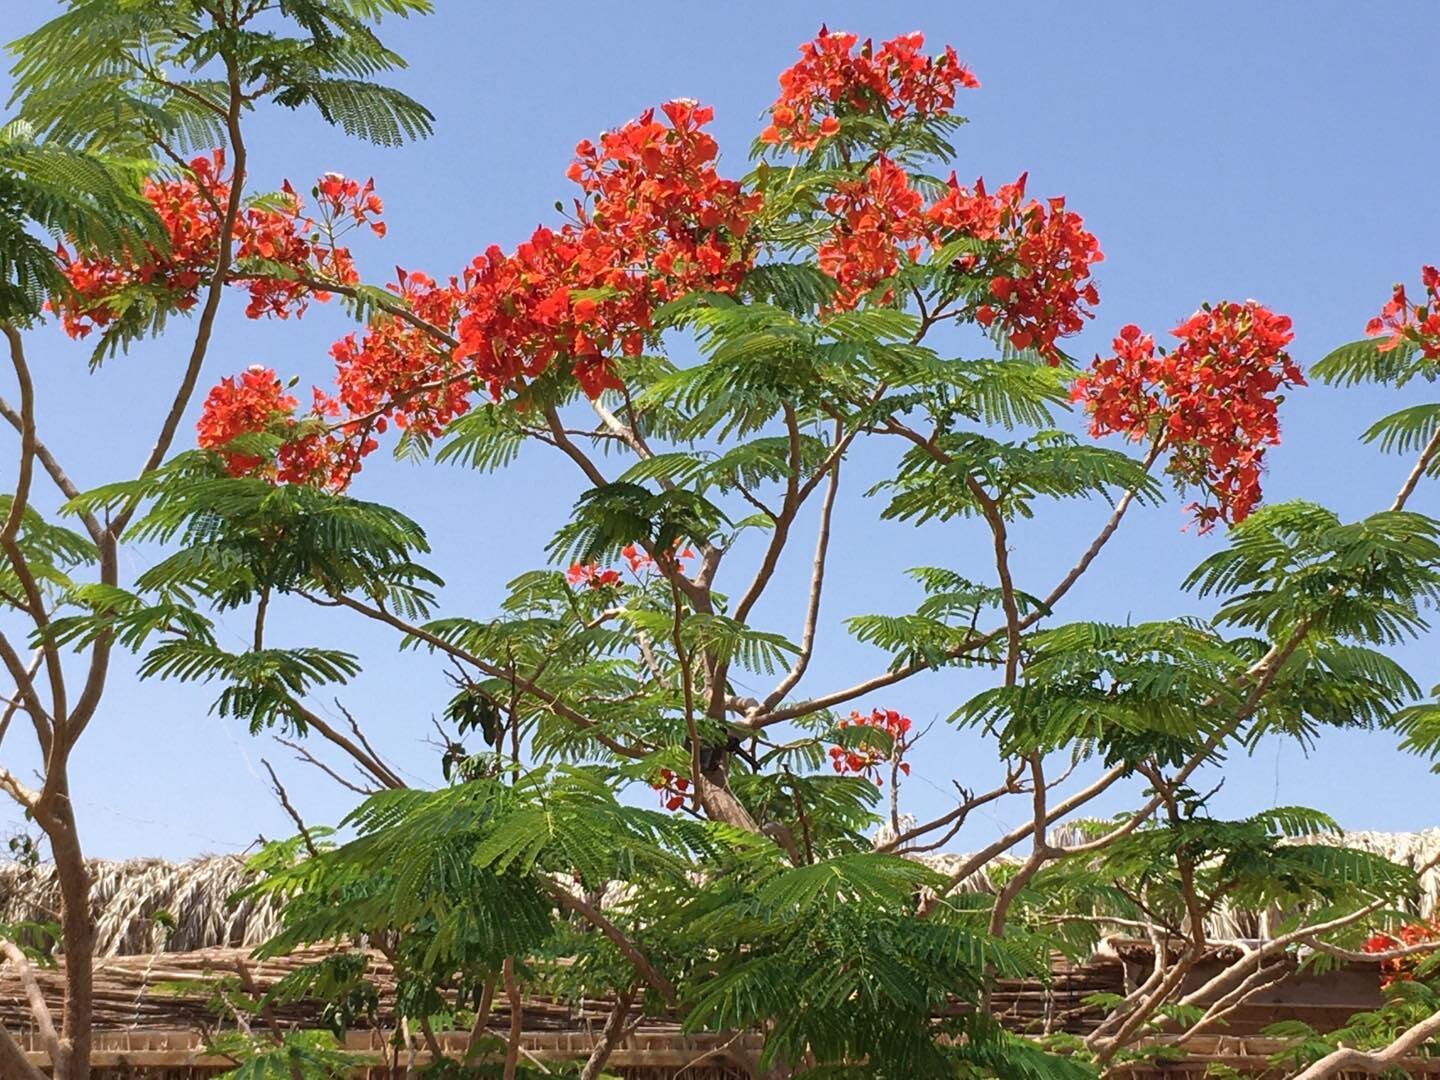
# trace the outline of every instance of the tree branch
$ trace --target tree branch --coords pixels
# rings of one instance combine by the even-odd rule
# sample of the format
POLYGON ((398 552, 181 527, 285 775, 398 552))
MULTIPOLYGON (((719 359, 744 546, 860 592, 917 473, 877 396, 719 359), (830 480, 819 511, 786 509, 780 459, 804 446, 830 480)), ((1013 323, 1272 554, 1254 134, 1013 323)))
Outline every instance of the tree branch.
MULTIPOLYGON (((771 709, 777 704, 799 683, 806 671, 813 653, 826 568, 832 517, 839 485, 840 463, 838 457, 829 468, 829 479, 821 505, 806 613, 802 631, 800 650, 790 670, 760 705, 760 711, 771 709)), ((840 430, 837 422, 836 443, 840 442, 840 430)))
POLYGON ((385 763, 362 748, 298 700, 292 699, 291 704, 301 716, 307 726, 317 731, 330 742, 344 751, 385 788, 399 790, 408 786, 385 763))
POLYGON ((635 996, 635 987, 628 987, 619 993, 600 1035, 581 1071, 580 1080, 598 1080, 610 1056, 631 1026, 627 1022, 635 996))
POLYGON ((316 857, 319 853, 314 843, 309 831, 300 815, 291 802, 285 789, 268 760, 261 758, 261 762, 270 777, 274 791, 281 805, 296 826, 308 853, 312 857, 316 857))
MULTIPOLYGON (((36 438, 34 443, 36 459, 45 470, 58 490, 68 499, 72 500, 80 496, 80 491, 43 442, 36 438)), ((15 430, 23 435, 24 423, 21 413, 0 396, 0 414, 15 430)), ((99 544, 103 537, 103 529, 93 514, 88 510, 78 514, 92 540, 99 544)))
POLYGON ((16 968, 34 1021, 49 1054, 54 1069, 61 1069, 66 1059, 66 1050, 56 1029, 54 1019, 37 980, 32 966, 22 949, 10 939, 0 939, 0 951, 16 968))
MULTIPOLYGON (((626 746, 602 732, 595 723, 548 692, 538 687, 530 680, 512 673, 419 627, 409 623, 390 612, 363 603, 342 595, 335 597, 333 601, 401 631, 479 669, 486 674, 507 681, 513 680, 518 689, 538 699, 559 716, 580 727, 613 752, 632 759, 642 758, 647 755, 644 750, 626 746)), ((302 593, 314 602, 315 597, 302 593)))
POLYGON ((1399 491, 1390 509, 1394 512, 1403 510, 1418 484, 1427 471, 1431 463, 1440 453, 1440 429, 1437 429, 1421 453, 1414 467, 1399 491))
POLYGON ((640 977, 653 988, 668 1005, 676 1008, 678 996, 673 984, 657 970, 645 955, 630 941, 627 936, 596 908, 558 883, 550 882, 546 887, 558 905, 578 915, 608 938, 633 966, 640 977))
MULTIPOLYGON (((0 1023, 0 1073, 15 1080, 50 1080, 46 1073, 30 1063, 25 1053, 16 1042, 8 1028, 0 1023)), ((56 1063, 52 1057, 52 1066, 56 1063)))
POLYGON ((1345 1073, 1361 1072, 1369 1074, 1381 1074, 1397 1066, 1406 1057, 1440 1034, 1440 1013, 1436 1013, 1413 1025, 1380 1051, 1368 1052, 1342 1047, 1324 1057, 1296 1075, 1295 1080, 1320 1080, 1345 1073))

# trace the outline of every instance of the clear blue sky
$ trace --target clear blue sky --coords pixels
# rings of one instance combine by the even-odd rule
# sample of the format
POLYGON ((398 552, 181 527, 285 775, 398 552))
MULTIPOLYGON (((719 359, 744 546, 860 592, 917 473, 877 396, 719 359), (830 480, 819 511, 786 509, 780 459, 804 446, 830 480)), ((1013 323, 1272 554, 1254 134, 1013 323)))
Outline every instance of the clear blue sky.
MULTIPOLYGON (((1440 86, 1440 22, 1431 3, 1082 3, 492 4, 439 0, 437 16, 388 26, 386 37, 413 65, 399 80, 439 117, 433 140, 389 152, 348 141, 309 115, 266 113, 251 123, 253 182, 267 188, 332 170, 377 178, 391 234, 361 251, 367 277, 384 280, 396 264, 448 275, 492 242, 512 246, 570 194, 563 173, 575 142, 672 96, 712 102, 728 172, 738 174, 778 73, 822 22, 878 38, 920 28, 934 46, 952 42, 985 85, 962 99, 972 123, 959 137, 959 176, 1005 181, 1028 169, 1033 194, 1064 193, 1103 242, 1100 314, 1072 350, 1089 356, 1131 320, 1161 333, 1204 300, 1255 297, 1296 319, 1295 354, 1307 363, 1359 333, 1393 283, 1440 259, 1435 191, 1440 152, 1431 121, 1440 86)), ((307 819, 333 820, 352 798, 271 742, 209 716, 207 689, 136 683, 123 657, 74 767, 74 788, 89 852, 109 856, 232 850, 291 830, 262 781, 261 754, 277 764, 307 819)), ((445 466, 371 460, 354 493, 400 506, 431 530, 449 611, 487 616, 511 574, 543 562, 543 544, 580 489, 572 468, 537 449, 507 474, 486 478, 445 466)), ((31 335, 45 438, 84 487, 130 474, 148 446, 188 344, 183 324, 87 376, 84 352, 50 329, 31 335)), ((1310 755, 1273 741, 1226 765, 1217 808, 1230 814, 1279 802, 1316 804, 1354 828, 1411 829, 1433 825, 1440 780, 1383 734, 1333 733, 1310 755)), ((846 640, 838 622, 849 614, 908 610, 903 567, 939 563, 985 574, 983 526, 971 521, 920 530, 874 524, 875 506, 855 494, 884 469, 883 454, 850 468, 819 657, 802 689, 817 693, 883 667, 883 658, 846 640)), ((1266 497, 1315 499, 1355 517, 1386 505, 1409 465, 1356 445, 1368 421, 1416 398, 1379 390, 1295 392, 1283 413, 1285 445, 1273 454, 1266 497)), ((363 654, 369 671, 340 697, 417 780, 437 781, 429 720, 450 693, 436 661, 396 653, 388 636, 320 612, 283 613, 275 637, 344 646, 363 654)), ((1138 513, 1066 604, 1062 618, 1146 619, 1205 609, 1176 591, 1183 574, 1219 541, 1183 532, 1178 502, 1138 513)), ((246 323, 232 299, 204 383, 257 361, 322 385, 329 380, 328 343, 346 329, 343 312, 321 308, 301 323, 246 323)), ((1086 544, 1108 508, 1087 502, 1049 510, 1014 534, 1020 587, 1043 593, 1086 544)), ((939 726, 921 748, 905 801, 923 815, 945 809, 950 778, 978 787, 994 776, 993 753, 975 737, 939 726)), ((918 678, 879 700, 928 724, 979 687, 967 673, 918 678)), ((762 611, 779 631, 797 633, 795 596, 808 564, 807 540, 784 570, 790 601, 762 611)), ((1019 803, 976 818, 961 842, 977 843, 1026 813, 1019 803)), ((7 38, 41 22, 51 4, 11 2, 3 28, 7 38)), ((1440 681, 1434 640, 1404 656, 1425 686, 1440 681)), ((1440 485, 1430 484, 1411 506, 1440 515, 1440 485)), ((14 482, 9 444, 0 460, 0 487, 14 482)))

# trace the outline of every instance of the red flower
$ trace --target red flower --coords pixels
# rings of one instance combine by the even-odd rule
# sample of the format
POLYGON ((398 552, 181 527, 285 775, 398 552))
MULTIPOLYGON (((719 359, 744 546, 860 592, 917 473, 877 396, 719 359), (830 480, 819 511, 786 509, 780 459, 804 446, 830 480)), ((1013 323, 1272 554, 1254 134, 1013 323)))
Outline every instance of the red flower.
POLYGON ((690 785, 687 778, 666 768, 661 768, 655 780, 650 781, 650 786, 660 794, 660 800, 665 809, 673 812, 683 807, 687 800, 687 795, 690 785))
POLYGON ((918 256, 926 231, 921 194, 912 188, 906 172, 882 155, 860 180, 841 183, 834 194, 826 198, 825 207, 836 219, 832 236, 818 247, 819 268, 840 284, 832 304, 837 309, 853 308, 865 295, 898 270, 902 253, 912 261, 918 256))
POLYGON ((1064 198, 1024 202, 1026 175, 988 195, 980 179, 972 190, 961 187, 952 173, 949 192, 926 211, 937 244, 957 237, 996 242, 986 256, 970 255, 960 268, 972 273, 983 272, 990 276, 991 301, 976 308, 976 321, 986 328, 999 320, 1014 347, 1034 349, 1053 366, 1060 362, 1056 339, 1080 331, 1099 299, 1089 268, 1104 259, 1095 235, 1084 229, 1082 217, 1066 208, 1064 198))
POLYGON ((581 564, 575 563, 570 566, 565 575, 567 583, 573 586, 584 586, 597 590, 618 585, 621 579, 619 571, 612 569, 601 570, 598 563, 581 564))
MULTIPOLYGON (((1396 936, 1382 931, 1372 935, 1362 944, 1362 951, 1371 954, 1383 953, 1409 946, 1440 939, 1440 923, 1433 921, 1427 923, 1409 923, 1402 925, 1396 936)), ((1420 958, 1413 956, 1392 958, 1380 961, 1381 978, 1379 983, 1382 989, 1394 983, 1413 980, 1414 969, 1420 958)))
MULTIPOLYGON (((241 374, 238 381, 233 377, 226 377, 207 394, 197 426, 199 446, 206 448, 222 447, 242 435, 283 429, 290 421, 297 403, 294 397, 286 393, 274 371, 259 365, 254 365, 241 374)), ((239 453, 225 453, 224 458, 227 470, 233 476, 249 475, 263 464, 263 458, 239 453)))
POLYGON ((1284 347, 1293 339, 1290 320, 1253 301, 1206 306, 1171 331, 1181 342, 1171 354, 1156 349, 1154 339, 1131 324, 1113 342, 1114 356, 1094 360, 1090 371, 1076 380, 1071 392, 1091 416, 1091 433, 1097 437, 1118 432, 1136 440, 1156 441, 1171 453, 1168 470, 1183 484, 1201 487, 1214 502, 1191 505, 1202 533, 1219 521, 1234 523, 1243 520, 1259 501, 1265 447, 1279 443, 1278 391, 1306 382, 1284 347))
POLYGON ((1410 304, 1404 285, 1396 284, 1391 299, 1384 306, 1379 315, 1367 322, 1366 331, 1367 336, 1387 336, 1380 347, 1381 351, 1388 351, 1407 343, 1418 349, 1423 357, 1430 360, 1440 360, 1440 270, 1433 266, 1423 266, 1421 273, 1421 282, 1426 298, 1420 303, 1410 304))
POLYGON ((622 549, 621 554, 627 562, 632 572, 637 573, 652 566, 654 561, 650 556, 634 544, 629 544, 622 549))
POLYGON ((807 152, 840 132, 840 116, 867 113, 891 119, 944 116, 953 108, 957 88, 976 88, 980 84, 949 46, 940 56, 923 56, 924 35, 914 32, 883 43, 877 51, 867 39, 856 51, 857 36, 849 33, 832 33, 822 26, 819 36, 801 47, 801 60, 779 76, 781 93, 771 108, 771 123, 760 135, 761 142, 807 152))
MULTIPOLYGON (((187 311, 195 305, 217 262, 225 209, 232 189, 223 174, 224 152, 218 149, 209 156, 192 159, 188 174, 179 180, 145 181, 143 193, 161 220, 169 240, 168 252, 149 247, 126 256, 73 256, 62 248, 58 255, 74 295, 52 303, 68 335, 79 338, 114 321, 123 292, 143 287, 167 311, 187 311)), ((349 250, 335 242, 340 234, 363 223, 382 236, 385 226, 377 219, 383 205, 373 192, 373 180, 362 185, 331 173, 316 185, 320 214, 318 221, 304 216, 302 202, 287 181, 271 206, 246 208, 238 215, 232 234, 232 253, 237 265, 227 282, 247 288, 251 298, 245 312, 250 319, 268 315, 284 318, 304 311, 310 299, 327 300, 329 295, 297 280, 296 273, 351 284, 357 279, 349 250), (242 266, 246 260, 281 264, 290 274, 249 273, 242 266)))
POLYGON ((584 198, 575 203, 576 222, 553 230, 541 227, 509 257, 494 248, 473 263, 466 277, 456 355, 496 394, 542 374, 559 357, 570 357, 573 375, 591 398, 621 385, 612 368, 615 356, 639 354, 656 306, 694 290, 732 292, 750 265, 751 253, 743 238, 759 205, 758 196, 744 194, 737 182, 719 178, 714 165, 718 145, 703 129, 713 118, 713 110, 688 101, 671 101, 661 107, 668 126, 652 110, 618 130, 602 134, 599 144, 581 141, 568 175, 580 185, 584 198))
POLYGON ((833 745, 828 751, 834 771, 841 774, 857 774, 869 777, 880 787, 883 782, 878 773, 879 766, 886 762, 894 762, 900 773, 909 776, 910 764, 900 759, 910 745, 907 736, 912 724, 911 720, 895 711, 876 708, 868 716, 853 710, 848 718, 840 720, 837 726, 843 729, 854 726, 884 731, 889 737, 888 749, 861 741, 847 746, 833 745))

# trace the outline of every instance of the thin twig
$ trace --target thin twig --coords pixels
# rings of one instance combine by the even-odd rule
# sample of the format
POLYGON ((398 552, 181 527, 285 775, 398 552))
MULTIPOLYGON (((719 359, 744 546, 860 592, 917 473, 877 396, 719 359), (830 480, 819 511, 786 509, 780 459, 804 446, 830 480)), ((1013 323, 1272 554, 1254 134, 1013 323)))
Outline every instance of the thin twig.
POLYGON ((291 802, 285 789, 268 760, 262 757, 261 762, 269 775, 276 795, 281 805, 296 826, 310 856, 317 857, 319 853, 314 843, 309 831, 300 815, 291 802))

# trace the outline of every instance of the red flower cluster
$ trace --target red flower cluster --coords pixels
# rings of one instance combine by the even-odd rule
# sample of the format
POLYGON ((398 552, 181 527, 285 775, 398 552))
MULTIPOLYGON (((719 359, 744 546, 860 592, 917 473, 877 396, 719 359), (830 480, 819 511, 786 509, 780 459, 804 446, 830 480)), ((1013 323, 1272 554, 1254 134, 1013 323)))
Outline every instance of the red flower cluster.
MULTIPOLYGON (((1379 954, 1409 946, 1440 940, 1440 923, 1433 921, 1428 923, 1410 923, 1403 925, 1395 935, 1381 931, 1370 936, 1363 944, 1362 951, 1369 954, 1379 954)), ((1380 962, 1381 979, 1380 984, 1382 989, 1396 982, 1411 980, 1419 956, 1386 959, 1380 962)))
POLYGON ((695 290, 733 291, 751 263, 744 238, 760 197, 743 193, 738 182, 720 178, 714 165, 718 144, 703 128, 713 119, 713 109, 675 100, 661 107, 669 125, 656 120, 653 109, 618 130, 601 135, 599 145, 583 140, 567 174, 580 185, 585 197, 575 203, 576 222, 556 229, 540 228, 510 256, 493 247, 466 272, 456 358, 467 362, 493 395, 545 371, 557 357, 570 358, 574 375, 590 397, 620 385, 611 367, 616 352, 633 356, 641 352, 655 306, 695 290))
POLYGON ((573 587, 583 586, 595 590, 611 587, 619 584, 621 580, 621 573, 614 568, 601 569, 598 563, 581 564, 577 562, 571 565, 565 575, 567 583, 573 587))
MULTIPOLYGON (((495 246, 444 285, 421 273, 402 273, 390 288, 416 319, 381 315, 361 334, 349 334, 331 348, 338 372, 335 397, 316 392, 315 419, 326 431, 307 442, 307 458, 334 487, 347 483, 390 422, 433 436, 469 407, 470 396, 481 383, 495 396, 545 372, 556 359, 570 359, 574 376, 591 397, 620 384, 611 367, 616 354, 638 355, 658 305, 695 290, 733 292, 753 257, 744 237, 761 201, 715 171, 716 141, 704 130, 714 111, 683 100, 663 105, 664 124, 650 112, 594 143, 581 142, 569 174, 583 189, 573 221, 554 229, 542 227, 508 256, 495 246), (440 343, 442 334, 459 339, 453 350, 440 343)), ((370 209, 379 205, 371 187, 327 176, 315 192, 328 221, 368 222, 370 209)))
MULTIPOLYGON (((461 370, 429 332, 399 318, 387 317, 374 320, 360 341, 353 332, 335 343, 330 350, 337 372, 337 392, 334 397, 315 388, 310 414, 273 430, 288 436, 273 467, 243 456, 227 458, 227 465, 236 476, 259 470, 272 480, 288 483, 312 483, 339 491, 347 486, 390 423, 429 435, 438 434, 451 419, 466 411, 472 386, 455 375, 461 370)), ((420 319, 442 327, 454 323, 460 296, 453 281, 443 287, 423 273, 397 270, 398 280, 387 287, 420 319)), ((208 432, 209 401, 200 425, 200 446, 213 447, 225 441, 208 432)), ((218 406, 223 404, 226 380, 210 394, 218 406)), ((342 199, 352 193, 353 181, 330 177, 343 184, 342 199)), ((228 439, 248 429, 236 429, 229 431, 228 439)))
MULTIPOLYGON (((819 246, 817 252, 819 268, 837 281, 839 287, 832 303, 838 309, 853 308, 866 293, 897 272, 902 249, 912 262, 918 257, 927 234, 921 194, 912 188, 907 173, 882 155, 860 180, 841 183, 825 202, 826 209, 837 218, 831 238, 819 246)), ((892 298, 887 292, 885 303, 892 298)))
POLYGON ((324 486, 339 490, 348 480, 352 462, 347 444, 326 432, 315 418, 296 419, 297 399, 285 391, 273 370, 254 364, 237 378, 225 377, 207 395, 197 427, 200 447, 220 450, 227 472, 233 476, 259 475, 273 482, 324 486), (258 433, 272 434, 283 439, 271 458, 222 449, 240 435, 258 433))
MULTIPOLYGON (((657 560, 633 543, 622 548, 621 554, 628 564, 632 573, 638 574, 657 565, 657 560)), ((673 567, 681 560, 692 559, 696 553, 688 547, 679 550, 677 545, 677 549, 667 554, 662 552, 659 562, 662 568, 667 565, 673 567)))
MULTIPOLYGON (((927 208, 926 215, 933 236, 964 237, 985 241, 999 239, 1003 226, 1021 209, 1028 174, 1024 174, 1013 184, 1004 185, 993 195, 987 192, 983 178, 977 179, 973 190, 959 185, 957 175, 952 170, 946 194, 927 208)), ((979 257, 962 256, 962 268, 971 269, 979 265, 979 257)))
POLYGON ((1095 284, 1090 279, 1090 265, 1104 259, 1095 236, 1084 229, 1081 216, 1066 209, 1064 197, 1055 197, 1042 204, 1035 201, 1013 218, 1014 246, 1010 250, 1014 268, 1010 274, 993 277, 990 288, 995 304, 980 307, 976 319, 987 326, 998 317, 1016 349, 1033 348, 1053 366, 1059 363, 1056 338, 1078 332, 1099 300, 1095 284))
MULTIPOLYGON (((438 435, 449 421, 467 410, 471 386, 461 377, 463 369, 428 330, 399 318, 386 316, 374 320, 360 339, 353 332, 335 343, 330 351, 337 368, 337 395, 323 400, 323 411, 331 417, 348 416, 345 432, 361 442, 361 453, 369 453, 370 432, 383 433, 392 419, 398 428, 411 428, 426 435, 438 435)), ((454 280, 442 286, 423 273, 397 270, 397 281, 386 286, 419 320, 441 328, 450 328, 459 314, 461 295, 454 280)))
POLYGON ((868 292, 898 271, 902 254, 914 262, 928 243, 934 249, 960 237, 984 242, 992 248, 986 255, 968 254, 959 260, 961 270, 989 275, 991 299, 976 310, 976 320, 987 327, 998 320, 1016 348, 1033 348, 1052 365, 1060 363, 1056 340, 1081 329, 1099 298, 1089 267, 1103 259, 1096 236, 1085 230, 1081 216, 1065 208, 1064 198, 1025 202, 1025 176, 989 195, 980 179, 972 190, 960 186, 952 176, 948 193, 927 208, 905 172, 882 155, 860 180, 842 182, 824 204, 836 220, 831 237, 818 247, 819 267, 840 284, 832 306, 838 309, 853 308, 868 292))
POLYGON ((1386 339, 1380 346, 1381 351, 1388 351, 1407 343, 1419 349, 1423 357, 1430 360, 1440 360, 1440 270, 1433 266, 1422 266, 1421 281, 1426 295, 1424 301, 1414 304, 1410 302, 1403 284, 1396 284, 1391 298, 1382 309, 1379 315, 1369 321, 1366 327, 1366 334, 1373 337, 1385 335, 1386 339))
MULTIPOLYGON (((193 307, 216 266, 231 182, 224 175, 224 151, 218 150, 189 162, 189 175, 177 180, 146 180, 143 193, 161 220, 169 240, 168 252, 149 247, 125 257, 58 254, 74 295, 54 302, 66 333, 80 338, 111 323, 118 313, 121 294, 139 288, 159 298, 165 310, 184 311, 193 307)), ((241 210, 233 228, 233 254, 237 262, 259 259, 277 263, 293 271, 349 284, 357 279, 349 250, 334 241, 340 231, 363 224, 383 235, 384 225, 375 218, 383 209, 370 181, 364 185, 332 175, 322 179, 316 189, 320 215, 318 222, 302 215, 303 203, 286 181, 277 204, 241 210)), ((310 299, 327 300, 328 295, 288 276, 269 276, 232 270, 228 283, 247 287, 251 298, 245 314, 252 319, 271 314, 283 318, 302 312, 310 299)))
MULTIPOLYGON (((1103 258, 1097 240, 1059 197, 1045 203, 1024 201, 1024 177, 989 197, 980 181, 972 192, 951 181, 951 192, 927 210, 903 170, 882 156, 857 180, 840 183, 825 205, 837 219, 832 236, 818 247, 819 266, 840 284, 833 306, 848 309, 899 268, 901 253, 916 260, 925 241, 933 245, 959 237, 998 242, 990 270, 992 301, 979 307, 976 318, 986 327, 998 319, 1017 348, 1034 348, 1052 364, 1060 363, 1055 339, 1079 330, 1099 299, 1089 267, 1103 258)), ((864 112, 887 120, 943 115, 953 109, 957 88, 980 85, 951 48, 935 58, 922 56, 923 36, 915 32, 874 47, 851 34, 822 31, 818 37, 801 47, 801 60, 780 76, 781 94, 770 110, 772 122, 761 134, 760 141, 806 152, 840 131, 842 116, 864 112)))
POLYGON ((687 778, 673 772, 667 768, 661 768, 656 779, 649 785, 659 793, 661 802, 665 809, 674 812, 685 805, 690 784, 687 778))
MULTIPOLYGON (((254 364, 237 378, 226 377, 210 391, 203 405, 202 415, 197 425, 199 446, 218 449, 243 434, 285 430, 291 423, 298 400, 287 393, 273 370, 254 364)), ((226 466, 231 475, 238 476, 250 473, 262 465, 262 458, 231 452, 225 455, 226 466)))
POLYGON ((321 205, 323 218, 332 228, 348 217, 352 226, 367 226, 379 237, 386 235, 386 225, 378 219, 383 210, 383 203, 375 193, 373 177, 364 183, 330 171, 319 179, 314 190, 314 195, 321 205))
POLYGON ((910 764, 900 760, 908 746, 906 737, 912 725, 911 720, 895 711, 877 708, 867 715, 855 711, 837 724, 839 728, 860 727, 881 730, 890 735, 890 746, 885 748, 861 742, 851 746, 832 746, 828 752, 836 773, 864 775, 873 779, 877 786, 882 786, 883 780, 877 773, 879 765, 886 762, 895 762, 900 772, 908 776, 910 772, 910 764))
POLYGON ((1058 337, 1078 332, 1100 299, 1089 268, 1104 259, 1096 236, 1084 229, 1082 216, 1066 209, 1063 197, 1025 203, 1026 175, 1000 188, 992 198, 978 179, 973 191, 959 186, 952 173, 949 192, 926 212, 941 238, 968 237, 984 241, 999 240, 997 250, 988 261, 994 272, 990 282, 991 301, 976 310, 976 320, 986 328, 998 320, 1017 349, 1033 348, 1053 366, 1061 361, 1055 344, 1058 337))
POLYGON ((1238 523, 1248 515, 1261 498, 1260 480, 1266 446, 1279 443, 1277 390, 1306 384, 1302 374, 1284 348, 1292 340, 1291 321, 1250 300, 1243 304, 1225 302, 1201 310, 1171 331, 1181 342, 1170 354, 1157 349, 1153 338, 1132 325, 1124 327, 1113 343, 1114 356, 1095 359, 1089 372, 1075 381, 1071 398, 1083 402, 1096 437, 1118 432, 1136 440, 1156 441, 1171 453, 1169 471, 1184 483, 1204 488, 1215 503, 1191 506, 1202 533, 1219 521, 1238 523))
POLYGON ((759 135, 762 142, 807 152, 840 130, 840 116, 870 112, 897 119, 909 114, 923 117, 944 115, 954 107, 957 88, 977 88, 980 82, 959 60, 953 48, 933 58, 922 55, 924 37, 916 32, 884 42, 877 51, 868 39, 856 50, 858 36, 848 33, 831 33, 823 26, 816 38, 801 47, 801 60, 779 76, 781 94, 770 109, 772 123, 759 135))

